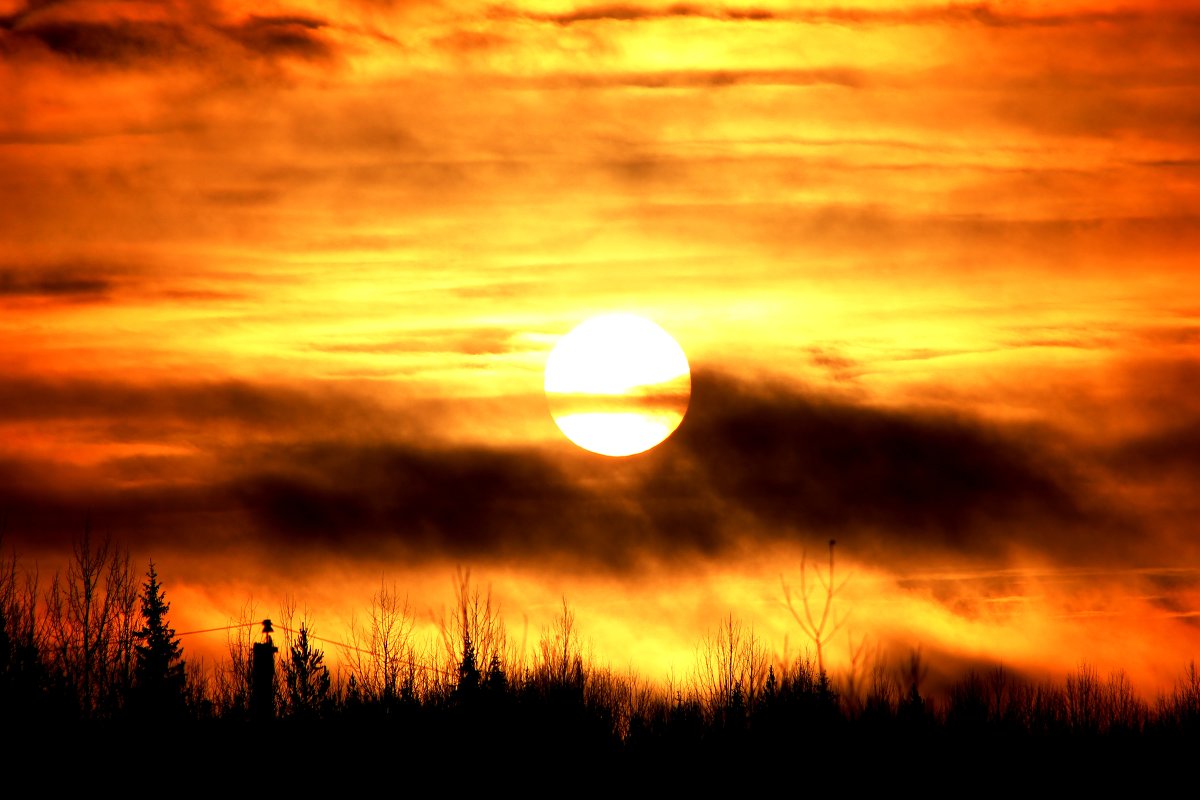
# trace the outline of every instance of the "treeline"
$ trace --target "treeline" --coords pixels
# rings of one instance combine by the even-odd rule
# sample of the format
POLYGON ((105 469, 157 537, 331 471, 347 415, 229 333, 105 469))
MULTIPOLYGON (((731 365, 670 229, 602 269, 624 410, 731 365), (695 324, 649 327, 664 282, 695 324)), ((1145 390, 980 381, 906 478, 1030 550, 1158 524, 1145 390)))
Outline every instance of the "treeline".
POLYGON ((11 558, 0 576, 0 716, 10 728, 28 724, 66 726, 154 722, 201 730, 362 732, 383 730, 414 747, 484 736, 492 747, 537 748, 546 753, 568 747, 590 753, 655 758, 668 754, 791 752, 797 747, 835 749, 848 743, 1009 742, 1183 741, 1200 736, 1200 676, 1194 663, 1185 668, 1174 690, 1147 701, 1121 673, 1104 677, 1083 666, 1060 683, 1031 681, 1001 668, 966 673, 939 699, 923 693, 925 671, 918 652, 896 670, 883 663, 833 676, 812 658, 773 659, 754 633, 729 616, 698 648, 695 668, 687 677, 658 682, 600 665, 586 655, 568 605, 530 651, 511 642, 493 599, 461 573, 454 608, 442 617, 438 640, 424 641, 416 633, 417 616, 395 590, 382 585, 364 618, 353 625, 346 643, 321 640, 292 604, 274 619, 275 667, 268 677, 266 713, 257 703, 252 645, 263 638, 258 626, 235 624, 228 635, 228 660, 206 665, 189 659, 169 621, 170 603, 152 564, 136 578, 127 555, 85 536, 76 546, 70 566, 44 583, 11 558), (341 655, 335 670, 325 660, 330 647, 341 655))

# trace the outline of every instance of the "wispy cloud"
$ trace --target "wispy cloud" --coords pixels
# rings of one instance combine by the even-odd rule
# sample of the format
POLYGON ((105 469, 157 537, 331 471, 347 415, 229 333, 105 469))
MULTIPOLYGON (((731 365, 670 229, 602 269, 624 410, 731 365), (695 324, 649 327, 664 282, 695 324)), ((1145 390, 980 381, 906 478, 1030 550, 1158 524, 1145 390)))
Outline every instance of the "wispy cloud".
MULTIPOLYGON (((862 26, 883 25, 923 25, 932 24, 979 25, 998 28, 1021 27, 1054 27, 1070 25, 1119 24, 1143 19, 1160 14, 1161 10, 1089 8, 1085 5, 1072 10, 1043 12, 1038 9, 1017 10, 992 3, 915 4, 909 7, 885 8, 850 4, 799 9, 783 4, 766 3, 750 6, 676 2, 672 3, 618 3, 583 5, 574 9, 553 13, 522 11, 514 6, 498 6, 491 13, 498 18, 520 18, 566 26, 602 22, 630 22, 686 18, 746 23, 789 22, 862 26)), ((1173 7, 1167 13, 1184 23, 1200 25, 1200 14, 1194 9, 1173 7)))
POLYGON ((37 297, 88 300, 102 299, 115 285, 110 278, 87 270, 75 269, 56 269, 33 272, 13 269, 0 269, 0 297, 37 297))

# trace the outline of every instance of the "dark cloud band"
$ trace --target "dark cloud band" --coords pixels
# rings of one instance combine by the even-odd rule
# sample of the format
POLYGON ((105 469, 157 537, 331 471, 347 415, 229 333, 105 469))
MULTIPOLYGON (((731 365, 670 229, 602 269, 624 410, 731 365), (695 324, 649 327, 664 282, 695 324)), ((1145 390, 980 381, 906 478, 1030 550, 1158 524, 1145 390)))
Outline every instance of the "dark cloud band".
POLYGON ((665 444, 642 456, 616 460, 577 451, 568 444, 522 448, 444 443, 410 434, 387 441, 328 437, 328 421, 353 407, 341 402, 326 409, 320 398, 230 386, 200 405, 253 426, 275 417, 276 442, 244 441, 235 447, 193 433, 192 443, 206 449, 203 457, 115 459, 90 472, 9 461, 0 506, 32 528, 92 512, 107 514, 113 527, 142 531, 153 542, 152 521, 172 520, 171 547, 202 547, 212 541, 212 519, 237 519, 244 546, 262 546, 298 558, 334 551, 361 558, 397 554, 416 559, 563 560, 585 568, 625 569, 666 558, 716 556, 753 546, 850 538, 864 556, 889 561, 937 553, 965 558, 1002 556, 1013 546, 1067 560, 1111 557, 1129 540, 1120 516, 1097 500, 1040 432, 984 425, 968 419, 847 403, 782 384, 750 384, 704 372, 694 375, 694 395, 684 424, 665 444))

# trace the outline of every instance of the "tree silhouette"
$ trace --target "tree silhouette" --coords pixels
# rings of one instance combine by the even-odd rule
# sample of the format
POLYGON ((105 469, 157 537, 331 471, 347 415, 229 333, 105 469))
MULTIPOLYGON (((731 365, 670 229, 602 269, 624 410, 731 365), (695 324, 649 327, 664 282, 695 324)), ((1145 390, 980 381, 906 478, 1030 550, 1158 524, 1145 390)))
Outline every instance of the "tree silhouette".
POLYGON ((328 668, 323 664, 324 652, 314 647, 311 642, 307 625, 301 622, 297 640, 290 646, 288 660, 284 663, 285 683, 287 691, 286 706, 292 716, 303 719, 312 719, 324 714, 330 699, 331 678, 328 668))
POLYGON ((36 575, 25 571, 22 575, 14 555, 0 564, 0 718, 10 723, 18 723, 34 719, 45 711, 43 692, 48 689, 49 675, 40 649, 36 575))
POLYGON ((181 712, 184 704, 185 668, 179 639, 175 638, 175 631, 170 627, 166 616, 170 608, 158 579, 154 565, 151 560, 140 598, 144 626, 133 634, 137 641, 136 648, 135 683, 141 713, 170 716, 181 712))
POLYGON ((847 622, 848 612, 839 617, 833 610, 833 600, 849 580, 849 575, 839 583, 835 582, 834 561, 834 549, 837 541, 831 538, 828 543, 829 556, 827 574, 823 575, 818 568, 815 573, 824 591, 820 614, 815 613, 815 603, 810 600, 810 587, 807 580, 807 569, 806 552, 802 551, 801 562, 801 596, 804 614, 800 614, 793 602, 790 587, 781 579, 781 584, 788 609, 803 631, 814 642, 818 667, 822 676, 826 674, 824 660, 824 647, 847 622))
MULTIPOLYGON (((461 684, 463 665, 467 663, 478 673, 490 664, 494 655, 504 662, 507 637, 499 606, 493 599, 490 585, 485 592, 470 583, 470 571, 459 569, 455 583, 456 607, 452 613, 443 612, 440 621, 440 633, 446 657, 444 670, 448 673, 458 672, 461 684), (466 652, 469 643, 471 652, 466 652)), ((469 686, 472 678, 467 676, 469 686)))
POLYGON ((356 619, 351 620, 350 645, 343 647, 344 661, 355 680, 357 690, 363 700, 381 701, 386 705, 393 704, 404 691, 404 685, 411 674, 409 669, 416 660, 413 641, 416 620, 407 598, 399 594, 394 583, 390 588, 381 580, 380 589, 372 597, 367 624, 362 625, 356 619))
POLYGON ((493 653, 486 675, 485 688, 494 696, 501 696, 507 691, 508 685, 507 675, 504 670, 498 655, 493 653))
POLYGON ((710 720, 716 725, 737 727, 744 718, 746 712, 753 709, 761 698, 769 673, 768 656, 761 642, 752 629, 747 630, 730 614, 719 626, 715 635, 706 637, 700 648, 694 688, 710 720))
POLYGON ((64 575, 56 573, 46 594, 44 627, 47 632, 46 649, 50 673, 64 695, 73 698, 78 716, 87 719, 108 717, 116 712, 130 684, 137 596, 127 553, 114 548, 106 536, 93 547, 89 522, 85 524, 83 535, 72 547, 73 558, 64 575))
POLYGON ((459 668, 459 678, 456 689, 460 701, 470 701, 477 695, 481 682, 481 675, 476 662, 476 654, 474 645, 468 634, 463 640, 463 656, 459 668))

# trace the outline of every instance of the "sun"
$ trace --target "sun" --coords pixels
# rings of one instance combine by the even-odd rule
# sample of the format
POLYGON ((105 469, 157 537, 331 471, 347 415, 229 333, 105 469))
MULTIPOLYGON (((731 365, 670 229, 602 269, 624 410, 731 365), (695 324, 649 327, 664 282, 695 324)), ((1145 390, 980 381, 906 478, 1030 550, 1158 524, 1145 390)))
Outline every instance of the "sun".
POLYGON ((589 318, 561 338, 549 356, 545 368, 545 391, 552 416, 562 432, 577 445, 592 452, 608 456, 627 456, 646 451, 664 441, 681 423, 688 406, 691 389, 690 367, 681 346, 663 329, 648 319, 625 312, 589 318))

